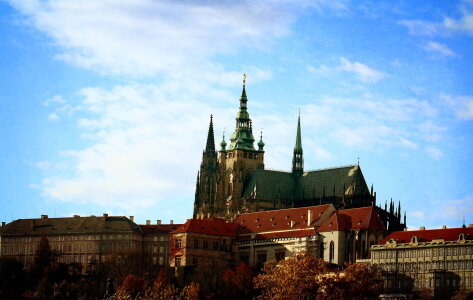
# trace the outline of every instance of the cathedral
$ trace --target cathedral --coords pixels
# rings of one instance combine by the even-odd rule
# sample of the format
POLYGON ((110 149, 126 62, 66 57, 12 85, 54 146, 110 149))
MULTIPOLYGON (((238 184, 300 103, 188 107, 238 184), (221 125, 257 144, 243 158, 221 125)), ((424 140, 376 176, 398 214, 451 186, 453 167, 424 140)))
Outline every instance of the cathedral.
POLYGON ((372 206, 376 208, 388 231, 403 230, 405 226, 405 214, 403 225, 401 221, 401 209, 400 204, 396 209, 392 199, 388 210, 387 201, 384 209, 376 205, 376 193, 366 183, 359 164, 341 167, 316 170, 312 171, 304 171, 304 164, 300 117, 298 117, 296 137, 292 160, 292 172, 286 172, 265 169, 264 158, 265 154, 262 133, 255 148, 255 139, 253 134, 252 121, 248 112, 248 99, 244 78, 242 92, 239 102, 239 110, 236 115, 236 125, 228 146, 224 135, 220 145, 220 151, 216 151, 212 116, 211 115, 206 144, 197 176, 193 217, 211 216, 222 217, 232 219, 237 215, 242 213, 328 204, 333 204, 336 209, 345 209, 372 206))

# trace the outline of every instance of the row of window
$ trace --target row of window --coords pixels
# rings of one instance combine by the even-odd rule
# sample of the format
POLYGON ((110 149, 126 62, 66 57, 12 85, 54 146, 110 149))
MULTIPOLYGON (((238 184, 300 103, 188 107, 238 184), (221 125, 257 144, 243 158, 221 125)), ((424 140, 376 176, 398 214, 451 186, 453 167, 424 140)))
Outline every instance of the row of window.
MULTIPOLYGON (((254 160, 258 159, 258 154, 249 153, 243 152, 243 158, 256 159, 254 160)), ((231 152, 224 155, 226 156, 224 157, 228 158, 232 158, 236 157, 235 153, 231 152)))
POLYGON ((473 254, 473 247, 468 247, 464 246, 462 247, 450 247, 435 249, 414 249, 408 250, 386 251, 373 251, 373 258, 376 259, 385 259, 383 258, 390 259, 395 258, 396 252, 399 258, 406 258, 427 257, 431 257, 442 256, 446 254, 448 256, 469 255, 473 254))
MULTIPOLYGON (((469 271, 473 270, 473 264, 472 260, 462 260, 458 261, 446 261, 448 262, 440 261, 428 262, 406 263, 398 263, 397 265, 399 272, 428 272, 429 270, 436 269, 452 271, 465 270, 469 271)), ((382 264, 381 266, 384 270, 389 271, 395 271, 396 264, 382 264)))
MULTIPOLYGON (((230 246, 228 245, 227 244, 227 240, 222 238, 221 242, 221 245, 219 240, 212 240, 214 241, 205 240, 193 239, 192 248, 195 249, 205 249, 219 251, 227 251, 231 250, 230 246)), ((183 242, 181 238, 176 238, 174 243, 174 247, 177 249, 181 249, 183 246, 183 242)))
MULTIPOLYGON (((51 245, 51 249, 63 253, 68 253, 72 252, 74 253, 95 252, 104 251, 127 250, 136 250, 136 245, 131 243, 123 242, 118 242, 116 243, 103 243, 99 244, 95 243, 83 244, 55 244, 51 245)), ((1 248, 4 255, 13 255, 22 254, 31 255, 35 253, 37 245, 6 245, 1 248)))
MULTIPOLYGON (((126 240, 133 239, 133 234, 106 234, 84 235, 74 235, 62 235, 56 236, 52 235, 47 237, 50 242, 63 241, 84 241, 91 240, 89 241, 98 240, 126 240)), ((4 243, 18 243, 35 242, 39 242, 40 237, 19 237, 17 238, 3 238, 4 243)))

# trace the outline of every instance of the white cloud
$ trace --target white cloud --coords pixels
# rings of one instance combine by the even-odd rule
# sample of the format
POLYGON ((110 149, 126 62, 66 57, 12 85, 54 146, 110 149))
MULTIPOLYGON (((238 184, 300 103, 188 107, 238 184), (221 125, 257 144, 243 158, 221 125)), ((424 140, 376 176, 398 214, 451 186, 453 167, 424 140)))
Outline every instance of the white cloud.
POLYGON ((386 76, 386 74, 359 62, 351 62, 342 56, 340 59, 341 65, 336 68, 338 69, 347 72, 356 74, 361 81, 366 82, 374 83, 380 80, 386 76))
POLYGON ((58 115, 55 113, 49 113, 48 115, 48 119, 51 121, 55 121, 59 119, 58 115))
POLYGON ((473 35, 473 3, 470 1, 462 1, 460 6, 460 10, 462 15, 459 19, 455 19, 450 17, 445 17, 443 22, 436 22, 421 20, 405 20, 399 21, 399 25, 400 24, 407 27, 411 35, 438 36, 444 36, 449 35, 453 33, 464 33, 468 34, 473 35))
POLYGON ((409 32, 411 35, 415 35, 434 36, 441 35, 443 31, 441 24, 433 22, 426 21, 420 20, 402 20, 398 22, 399 24, 407 27, 409 32))
POLYGON ((335 67, 328 67, 324 64, 321 64, 318 68, 311 65, 307 65, 306 69, 308 72, 316 74, 320 76, 328 76, 336 72, 346 72, 355 74, 357 78, 363 82, 368 83, 375 83, 388 75, 380 71, 374 69, 365 64, 358 62, 351 62, 347 59, 343 57, 340 57, 340 65, 335 67))
POLYGON ((440 159, 443 155, 443 152, 439 149, 435 147, 431 146, 429 146, 425 148, 426 153, 432 158, 436 160, 440 159))
MULTIPOLYGON (((275 38, 283 37, 289 33, 289 27, 295 11, 305 8, 308 4, 295 5, 288 2, 259 1, 237 2, 188 2, 139 0, 135 1, 119 1, 109 0, 88 2, 78 1, 33 1, 11 1, 12 5, 25 15, 29 23, 52 38, 61 50, 57 57, 76 65, 102 73, 144 75, 154 75, 163 71, 175 73, 177 67, 193 68, 197 65, 204 64, 206 59, 216 54, 231 53, 241 48, 252 48, 267 49, 275 38)), ((189 70, 181 70, 180 74, 189 70)))
POLYGON ((458 119, 467 120, 473 120, 473 96, 447 95, 441 95, 440 97, 448 106, 452 108, 456 115, 458 119))
POLYGON ((425 49, 428 51, 439 54, 443 56, 453 56, 456 54, 446 45, 441 43, 430 41, 424 46, 424 50, 425 49))

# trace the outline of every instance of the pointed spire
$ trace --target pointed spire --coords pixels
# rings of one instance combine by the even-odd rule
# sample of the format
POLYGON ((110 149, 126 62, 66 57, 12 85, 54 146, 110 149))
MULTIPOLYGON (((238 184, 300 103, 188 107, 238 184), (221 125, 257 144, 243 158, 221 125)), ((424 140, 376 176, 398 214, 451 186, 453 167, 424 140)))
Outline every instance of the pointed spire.
POLYGON ((259 147, 258 151, 264 151, 263 149, 265 145, 265 144, 262 139, 262 134, 263 130, 261 130, 260 141, 258 143, 258 147, 259 147))
POLYGON ((219 151, 223 152, 227 150, 225 149, 227 144, 225 140, 225 129, 223 132, 223 135, 221 143, 220 142, 221 150, 219 151))
POLYGON ((213 115, 210 115, 210 121, 207 139, 206 146, 204 153, 205 154, 210 157, 216 156, 215 155, 215 141, 214 137, 213 120, 213 115))
POLYGON ((401 216, 401 205, 399 200, 398 205, 398 217, 400 220, 401 216))
POLYGON ((404 217, 404 225, 406 225, 406 212, 405 210, 404 217))
POLYGON ((296 143, 294 148, 293 157, 293 163, 292 172, 296 174, 301 175, 303 172, 303 152, 301 138, 300 116, 300 112, 299 111, 297 130, 296 139, 296 143))
POLYGON ((375 195, 373 193, 373 183, 371 186, 371 191, 370 192, 371 196, 375 195))
POLYGON ((240 110, 246 110, 247 108, 247 102, 246 87, 246 73, 243 73, 243 86, 242 93, 240 99, 240 110))

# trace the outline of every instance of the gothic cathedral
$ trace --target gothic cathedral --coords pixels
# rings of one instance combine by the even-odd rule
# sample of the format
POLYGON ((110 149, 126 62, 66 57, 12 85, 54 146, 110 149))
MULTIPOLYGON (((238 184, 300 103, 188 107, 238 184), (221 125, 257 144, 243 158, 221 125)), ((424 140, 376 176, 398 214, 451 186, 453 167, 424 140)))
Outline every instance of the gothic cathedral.
POLYGON ((375 206, 389 231, 403 229, 406 225, 401 223, 401 212, 400 203, 397 209, 391 199, 389 212, 386 205, 384 209, 376 205, 376 194, 373 190, 373 186, 369 189, 360 168, 359 164, 342 167, 316 170, 312 171, 304 171, 304 165, 300 116, 298 120, 291 172, 278 171, 265 169, 264 158, 264 144, 261 133, 256 150, 252 123, 247 108, 248 101, 244 78, 239 110, 236 115, 236 124, 235 129, 230 138, 230 144, 228 148, 224 135, 220 145, 220 150, 216 152, 212 115, 210 121, 206 144, 197 178, 194 207, 194 218, 201 216, 215 216, 231 219, 240 213, 318 205, 331 203, 338 209, 375 206))

